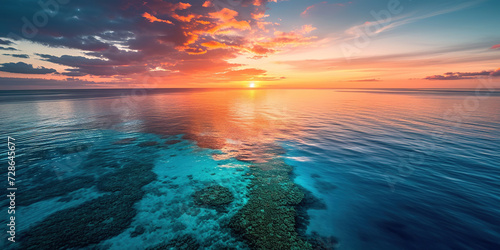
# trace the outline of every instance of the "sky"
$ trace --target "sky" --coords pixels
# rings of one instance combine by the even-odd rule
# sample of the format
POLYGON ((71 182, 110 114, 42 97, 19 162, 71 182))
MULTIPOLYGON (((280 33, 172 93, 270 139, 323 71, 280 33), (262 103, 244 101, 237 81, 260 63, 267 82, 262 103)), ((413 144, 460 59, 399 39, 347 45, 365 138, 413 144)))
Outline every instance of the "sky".
POLYGON ((147 1, 125 0, 4 0, 0 9, 0 89, 143 88, 324 88, 476 88, 486 81, 497 85, 500 80, 500 31, 498 33, 500 0, 377 0, 327 1, 297 0, 151 0, 147 1))

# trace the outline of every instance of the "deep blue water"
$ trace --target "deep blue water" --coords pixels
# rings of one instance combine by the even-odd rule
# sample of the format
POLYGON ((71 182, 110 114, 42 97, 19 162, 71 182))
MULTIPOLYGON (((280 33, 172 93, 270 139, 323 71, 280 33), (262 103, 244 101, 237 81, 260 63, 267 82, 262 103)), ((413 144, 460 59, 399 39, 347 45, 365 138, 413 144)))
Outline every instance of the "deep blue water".
MULTIPOLYGON (((101 186, 112 182, 136 184, 148 173, 154 173, 153 180, 138 188, 140 195, 134 198, 119 196, 121 202, 130 206, 116 205, 116 214, 124 214, 125 228, 113 227, 115 234, 85 247, 120 249, 143 249, 190 234, 202 249, 219 249, 225 247, 247 248, 246 244, 223 226, 247 201, 248 167, 254 162, 262 162, 278 157, 294 167, 294 182, 312 192, 326 207, 308 209, 310 218, 307 233, 316 232, 322 236, 335 236, 339 242, 322 242, 340 249, 500 249, 500 93, 450 90, 256 90, 179 89, 175 90, 92 90, 0 91, 0 133, 5 145, 7 136, 16 138, 17 185, 18 189, 17 232, 19 237, 41 229, 44 221, 61 211, 99 200, 108 195, 101 186), (229 188, 236 198, 223 212, 195 206, 191 195, 199 188, 216 183, 229 188), (147 166, 132 173, 123 172, 119 180, 111 178, 118 170, 131 166, 147 166), (275 153, 277 147, 284 149, 282 153, 275 153)), ((2 203, 2 224, 7 222, 7 199, 2 203)), ((21 248, 7 242, 5 232, 1 243, 6 247, 21 248)), ((116 223, 117 218, 91 224, 116 223)), ((6 167, 0 170, 5 177, 6 167)))

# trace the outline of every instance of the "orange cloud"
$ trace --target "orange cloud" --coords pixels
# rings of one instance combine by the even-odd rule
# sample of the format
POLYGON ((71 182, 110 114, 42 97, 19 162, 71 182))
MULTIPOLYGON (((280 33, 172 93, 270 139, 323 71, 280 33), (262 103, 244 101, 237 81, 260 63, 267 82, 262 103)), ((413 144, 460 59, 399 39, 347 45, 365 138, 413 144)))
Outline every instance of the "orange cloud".
POLYGON ((197 20, 196 21, 196 22, 201 24, 206 25, 211 24, 209 21, 197 20))
POLYGON ((257 14, 251 13, 252 18, 256 20, 260 20, 261 19, 269 16, 270 15, 266 15, 263 11, 262 13, 255 13, 257 14))
POLYGON ((189 22, 193 19, 199 17, 201 17, 193 14, 190 14, 186 16, 181 16, 175 13, 174 12, 171 16, 179 21, 184 22, 189 22))
POLYGON ((211 42, 207 42, 200 44, 203 46, 208 48, 209 49, 225 48, 229 47, 226 44, 215 41, 209 41, 211 42))
MULTIPOLYGON (((311 10, 317 7, 318 5, 323 4, 329 4, 325 1, 318 3, 307 7, 301 14, 302 16, 306 16, 309 12, 311 10)), ((352 4, 352 2, 348 2, 344 3, 335 3, 329 6, 338 6, 343 7, 347 5, 348 4, 352 4)))
POLYGON ((192 32, 184 32, 184 35, 188 38, 184 44, 185 45, 187 45, 192 44, 196 42, 199 36, 196 34, 192 32))
POLYGON ((218 19, 221 21, 230 21, 236 17, 237 15, 238 17, 238 12, 236 11, 225 8, 223 8, 223 9, 217 12, 211 13, 209 13, 210 17, 217 19, 218 19))
POLYGON ((304 37, 302 31, 301 29, 298 33, 297 31, 285 32, 277 31, 274 33, 275 37, 270 40, 271 41, 260 43, 267 46, 268 47, 278 46, 280 47, 284 46, 289 45, 297 46, 298 45, 310 43, 310 41, 317 37, 304 37))
POLYGON ((211 7, 212 5, 211 1, 205 1, 202 6, 205 7, 211 7))
POLYGON ((306 34, 311 32, 317 29, 311 25, 303 25, 301 31, 304 34, 306 34))
MULTIPOLYGON (((253 5, 256 6, 260 6, 264 4, 264 3, 268 1, 264 0, 253 0, 253 5)), ((276 0, 273 1, 276 2, 276 0)))
POLYGON ((180 2, 175 5, 177 11, 178 10, 183 10, 188 8, 192 6, 192 5, 188 3, 184 3, 180 2))
POLYGON ((252 52, 258 55, 264 55, 268 54, 273 53, 276 51, 270 48, 266 48, 260 45, 255 45, 249 50, 252 52))
POLYGON ((157 18, 154 16, 146 12, 142 15, 142 16, 148 20, 148 21, 152 23, 155 22, 163 22, 169 24, 173 24, 172 22, 168 20, 164 20, 157 18))
MULTIPOLYGON (((160 13, 167 14, 181 22, 189 22, 194 18, 200 17, 200 15, 198 15, 190 14, 186 16, 182 16, 174 12, 177 10, 185 10, 191 7, 192 5, 188 3, 183 3, 181 2, 174 4, 166 2, 165 1, 164 5, 155 6, 154 8, 151 8, 153 13, 160 13)), ((158 22, 166 22, 153 16, 148 13, 148 17, 153 18, 151 19, 148 18, 151 22, 157 21, 158 22)))
POLYGON ((186 52, 187 53, 190 55, 201 55, 207 53, 207 50, 204 50, 200 48, 184 46, 180 46, 176 47, 177 50, 186 52))
POLYGON ((238 12, 225 8, 217 12, 212 13, 208 13, 210 17, 219 20, 218 25, 207 31, 207 33, 214 34, 223 33, 227 33, 228 29, 245 30, 249 30, 251 29, 250 24, 246 21, 237 21, 234 17, 238 16, 238 12))
MULTIPOLYGON (((309 11, 315 7, 317 5, 316 4, 309 6, 300 14, 304 16, 305 15, 307 15, 308 11, 309 11)), ((321 3, 325 3, 327 2, 323 2, 321 3)))
MULTIPOLYGON (((277 31, 270 35, 267 26, 278 25, 271 22, 260 21, 267 16, 264 11, 259 10, 249 14, 253 20, 242 20, 238 11, 226 8, 213 12, 204 15, 192 14, 181 16, 174 12, 177 9, 184 9, 189 7, 189 4, 174 4, 169 11, 170 16, 184 23, 183 32, 185 39, 175 48, 179 51, 185 52, 191 55, 201 55, 206 54, 208 50, 227 49, 231 49, 223 53, 236 54, 253 54, 250 58, 258 59, 275 53, 286 47, 295 47, 309 43, 316 37, 308 37, 305 35, 317 29, 311 25, 304 25, 299 29, 289 32, 283 32, 277 31), (244 39, 238 39, 228 43, 227 36, 244 37, 244 39), (226 38, 222 41, 218 39, 217 35, 224 35, 226 38), (203 18, 203 20, 194 20, 199 18, 203 18), (203 38, 200 43, 199 38, 203 38), (204 18, 212 19, 211 21, 204 18)), ((158 19, 149 14, 148 20, 158 21, 158 19)), ((203 5, 214 4, 210 1, 205 1, 203 5)))
POLYGON ((257 21, 256 23, 258 28, 263 31, 267 33, 268 32, 270 31, 265 27, 268 25, 273 25, 273 23, 271 22, 265 22, 257 21))

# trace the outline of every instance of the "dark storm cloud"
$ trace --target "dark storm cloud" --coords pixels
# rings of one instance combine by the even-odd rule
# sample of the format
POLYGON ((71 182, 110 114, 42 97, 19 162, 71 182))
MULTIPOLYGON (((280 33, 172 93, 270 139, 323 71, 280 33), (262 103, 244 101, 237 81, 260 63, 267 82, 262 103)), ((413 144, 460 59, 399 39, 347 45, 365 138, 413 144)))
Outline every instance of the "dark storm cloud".
POLYGON ((31 74, 47 74, 56 73, 58 72, 54 69, 47 68, 43 67, 39 67, 35 68, 30 64, 28 64, 21 62, 17 62, 19 63, 6 63, 0 64, 0 71, 12 73, 31 74))

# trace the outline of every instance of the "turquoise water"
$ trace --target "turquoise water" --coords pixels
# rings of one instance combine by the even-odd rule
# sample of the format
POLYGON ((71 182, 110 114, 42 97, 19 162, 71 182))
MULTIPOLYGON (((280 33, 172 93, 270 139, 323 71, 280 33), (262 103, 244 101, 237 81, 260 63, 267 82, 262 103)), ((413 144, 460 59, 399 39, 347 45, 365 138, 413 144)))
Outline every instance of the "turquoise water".
MULTIPOLYGON (((78 90, 56 91, 0 91, 0 134, 16 138, 16 244, 11 244, 3 236, 1 248, 58 248, 141 249, 163 245, 176 249, 246 249, 255 247, 242 231, 233 230, 231 221, 251 199, 259 199, 251 191, 260 174, 253 169, 257 166, 264 171, 274 171, 271 162, 280 161, 293 167, 291 181, 304 189, 308 202, 292 205, 297 212, 295 231, 317 249, 500 249, 500 164, 500 92, 486 92, 437 90, 236 90, 180 89, 176 90, 78 90), (214 207, 197 204, 193 193, 214 185, 226 187, 234 197, 229 204, 214 207)), ((2 199, 2 224, 8 223, 7 199, 2 199)), ((0 170, 5 177, 7 167, 0 170)))

